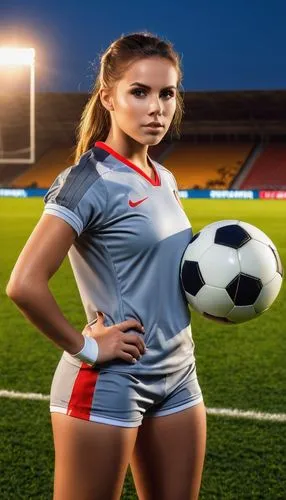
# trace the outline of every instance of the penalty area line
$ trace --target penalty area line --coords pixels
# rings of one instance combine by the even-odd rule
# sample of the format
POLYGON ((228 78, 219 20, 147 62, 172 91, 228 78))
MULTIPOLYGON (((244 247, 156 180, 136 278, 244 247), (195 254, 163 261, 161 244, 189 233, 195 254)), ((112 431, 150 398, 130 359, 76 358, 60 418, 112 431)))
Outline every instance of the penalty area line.
MULTIPOLYGON (((242 418, 246 419, 263 421, 278 422, 286 422, 286 414, 282 413, 270 413, 260 412, 248 410, 231 409, 223 408, 208 408, 207 406, 206 410, 208 415, 212 415, 225 417, 242 418)), ((44 395, 40 393, 26 393, 4 390, 0 390, 0 397, 4 398, 15 399, 31 400, 50 401, 50 395, 44 395)))

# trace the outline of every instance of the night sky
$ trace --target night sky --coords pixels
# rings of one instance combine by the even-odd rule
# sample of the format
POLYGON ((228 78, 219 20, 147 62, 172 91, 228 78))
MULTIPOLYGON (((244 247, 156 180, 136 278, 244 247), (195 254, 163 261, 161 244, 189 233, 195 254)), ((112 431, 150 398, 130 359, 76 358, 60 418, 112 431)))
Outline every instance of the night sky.
POLYGON ((122 34, 146 30, 170 40, 182 58, 184 75, 183 85, 185 90, 205 91, 210 90, 250 90, 286 89, 286 0, 247 0, 233 1, 229 0, 163 1, 148 0, 131 2, 105 1, 81 1, 69 2, 65 0, 30 0, 14 1, 0 0, 0 45, 15 43, 24 46, 34 46, 37 51, 37 91, 85 92, 91 89, 100 53, 102 53, 111 42, 122 34))

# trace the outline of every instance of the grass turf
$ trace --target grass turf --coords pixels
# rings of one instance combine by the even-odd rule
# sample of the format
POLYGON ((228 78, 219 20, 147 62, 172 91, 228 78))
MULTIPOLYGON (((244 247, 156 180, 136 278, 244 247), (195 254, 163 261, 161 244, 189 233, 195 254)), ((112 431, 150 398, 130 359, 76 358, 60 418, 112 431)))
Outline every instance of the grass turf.
MULTIPOLYGON (((260 317, 247 323, 234 326, 220 325, 202 318, 196 313, 192 314, 193 333, 196 344, 197 369, 206 404, 210 407, 223 407, 270 412, 286 412, 285 390, 286 384, 286 348, 284 343, 286 311, 285 290, 285 285, 272 308, 260 317)), ((208 446, 201 495, 202 499, 236 499, 259 498, 272 499, 285 498, 286 484, 286 462, 285 455, 286 435, 285 424, 250 421, 208 416, 208 446)), ((18 255, 41 214, 44 201, 37 199, 18 200, 10 199, 0 199, 0 245, 1 251, 0 274, 0 298, 1 302, 0 333, 1 353, 0 360, 1 388, 15 391, 48 393, 53 373, 61 352, 31 325, 27 323, 5 294, 5 286, 18 255)), ((1 459, 5 463, 0 481, 1 499, 51 498, 52 486, 53 458, 51 429, 47 402, 1 400, 1 423, 2 439, 1 459)), ((193 224, 194 232, 210 222, 225 219, 239 219, 254 224, 267 233, 277 246, 285 268, 286 256, 285 220, 286 203, 282 201, 194 200, 183 200, 184 207, 193 224)), ((64 314, 77 329, 84 327, 84 313, 68 261, 66 260, 51 281, 51 288, 64 314)), ((132 478, 129 472, 126 478, 122 499, 136 499, 132 478)))

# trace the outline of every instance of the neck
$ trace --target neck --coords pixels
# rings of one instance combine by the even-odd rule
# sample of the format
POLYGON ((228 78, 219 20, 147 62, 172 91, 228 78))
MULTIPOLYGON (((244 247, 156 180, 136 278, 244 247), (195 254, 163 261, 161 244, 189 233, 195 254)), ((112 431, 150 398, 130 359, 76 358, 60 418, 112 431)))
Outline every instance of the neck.
POLYGON ((129 160, 143 170, 149 171, 150 167, 147 155, 148 151, 148 145, 142 145, 135 141, 131 138, 126 136, 122 137, 114 137, 114 134, 110 131, 107 138, 104 142, 111 148, 119 154, 129 160))

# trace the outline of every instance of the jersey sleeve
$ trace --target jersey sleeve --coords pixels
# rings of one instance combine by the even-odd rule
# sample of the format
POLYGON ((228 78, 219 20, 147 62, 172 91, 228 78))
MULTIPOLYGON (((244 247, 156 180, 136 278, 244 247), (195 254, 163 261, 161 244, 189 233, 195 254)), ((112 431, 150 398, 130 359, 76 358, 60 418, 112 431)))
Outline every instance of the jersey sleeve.
POLYGON ((104 221, 107 202, 107 190, 102 179, 98 173, 95 160, 89 155, 85 155, 77 165, 68 168, 59 174, 49 189, 44 198, 44 214, 48 214, 56 216, 62 219, 70 225, 76 232, 78 237, 83 232, 90 229, 99 230, 104 221))

